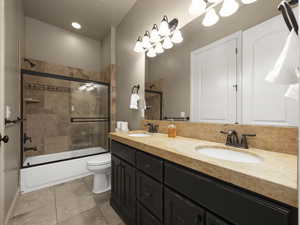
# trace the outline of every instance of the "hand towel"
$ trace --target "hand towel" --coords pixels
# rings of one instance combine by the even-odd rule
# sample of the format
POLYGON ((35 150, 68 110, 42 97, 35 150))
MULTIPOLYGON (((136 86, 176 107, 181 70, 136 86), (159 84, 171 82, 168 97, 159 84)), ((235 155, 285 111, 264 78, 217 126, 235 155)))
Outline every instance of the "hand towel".
POLYGON ((138 102, 140 99, 139 95, 135 93, 134 92, 131 96, 130 101, 130 109, 138 110, 138 102))
POLYGON ((292 30, 289 35, 287 39, 284 47, 273 69, 267 76, 265 80, 269 82, 286 85, 287 84, 295 84, 299 82, 299 80, 295 72, 295 70, 299 64, 299 40, 297 35, 295 31, 293 30, 292 30))

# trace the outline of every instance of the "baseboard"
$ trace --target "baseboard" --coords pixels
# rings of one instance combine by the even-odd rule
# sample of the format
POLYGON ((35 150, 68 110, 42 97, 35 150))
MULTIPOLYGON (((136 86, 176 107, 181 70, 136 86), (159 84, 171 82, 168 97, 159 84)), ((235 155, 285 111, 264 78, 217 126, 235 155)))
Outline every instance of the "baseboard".
POLYGON ((13 201, 9 209, 5 219, 4 225, 7 225, 9 220, 12 216, 15 206, 15 205, 17 201, 17 199, 20 193, 20 189, 18 188, 13 200, 13 201))

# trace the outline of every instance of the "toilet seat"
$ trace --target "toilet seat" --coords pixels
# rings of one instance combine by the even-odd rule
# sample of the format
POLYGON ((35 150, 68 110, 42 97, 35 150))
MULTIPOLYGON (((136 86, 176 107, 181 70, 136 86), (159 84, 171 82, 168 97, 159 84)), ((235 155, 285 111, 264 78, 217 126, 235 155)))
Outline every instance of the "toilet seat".
POLYGON ((103 154, 92 159, 87 162, 87 165, 90 166, 97 166, 109 164, 111 163, 111 155, 110 153, 106 153, 104 154, 103 154))

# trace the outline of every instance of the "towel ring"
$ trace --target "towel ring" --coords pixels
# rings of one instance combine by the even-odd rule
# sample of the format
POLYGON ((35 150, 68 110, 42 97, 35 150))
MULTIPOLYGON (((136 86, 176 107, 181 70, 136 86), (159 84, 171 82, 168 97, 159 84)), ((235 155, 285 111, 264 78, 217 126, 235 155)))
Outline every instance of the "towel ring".
POLYGON ((291 0, 289 3, 287 0, 283 0, 279 5, 278 8, 279 12, 280 10, 282 14, 285 22, 290 32, 291 30, 292 32, 293 28, 296 33, 298 35, 299 26, 298 25, 296 18, 290 5, 294 5, 298 3, 298 0, 291 0))
POLYGON ((140 85, 134 85, 132 88, 131 94, 132 93, 133 94, 136 90, 136 94, 138 94, 139 93, 140 85))

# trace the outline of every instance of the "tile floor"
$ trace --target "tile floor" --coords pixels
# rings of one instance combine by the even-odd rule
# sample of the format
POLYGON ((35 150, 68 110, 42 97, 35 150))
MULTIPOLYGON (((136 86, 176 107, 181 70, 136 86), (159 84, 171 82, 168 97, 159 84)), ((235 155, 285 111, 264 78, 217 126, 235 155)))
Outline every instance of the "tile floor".
POLYGON ((97 195, 92 193, 92 177, 88 177, 58 185, 22 195, 18 199, 12 217, 9 221, 8 225, 125 225, 109 204, 110 193, 109 192, 97 195))

